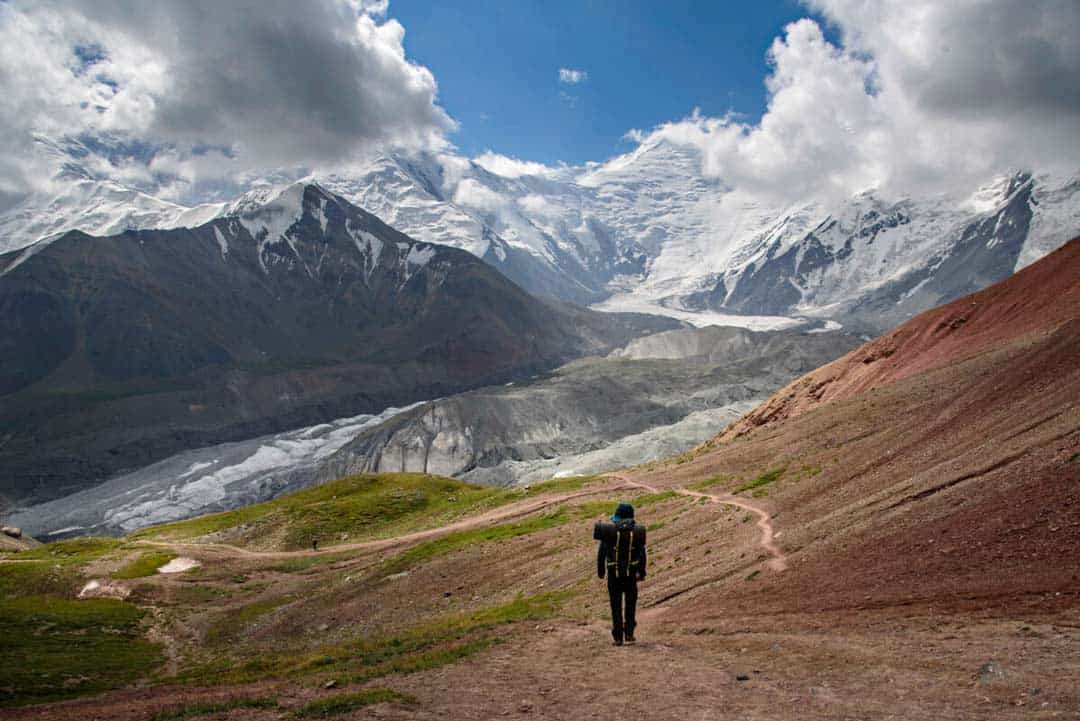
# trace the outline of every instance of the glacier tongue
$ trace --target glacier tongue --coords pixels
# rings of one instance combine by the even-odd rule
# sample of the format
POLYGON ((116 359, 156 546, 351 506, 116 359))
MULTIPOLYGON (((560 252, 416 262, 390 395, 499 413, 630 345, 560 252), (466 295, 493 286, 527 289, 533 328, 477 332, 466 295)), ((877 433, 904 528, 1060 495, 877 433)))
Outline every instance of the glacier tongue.
POLYGON ((361 415, 254 439, 186 451, 142 469, 116 477, 90 489, 17 512, 10 519, 37 536, 60 536, 70 532, 124 534, 143 527, 251 504, 312 485, 318 465, 363 431, 419 406, 422 402, 403 408, 390 408, 377 415, 361 415))

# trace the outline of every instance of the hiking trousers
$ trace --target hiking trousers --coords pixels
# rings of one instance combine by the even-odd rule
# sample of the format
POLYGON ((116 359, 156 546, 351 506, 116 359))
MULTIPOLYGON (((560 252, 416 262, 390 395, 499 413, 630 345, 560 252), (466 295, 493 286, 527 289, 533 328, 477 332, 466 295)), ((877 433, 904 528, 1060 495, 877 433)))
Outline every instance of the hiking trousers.
POLYGON ((633 636, 636 625, 636 609, 638 592, 636 575, 616 579, 610 572, 607 579, 609 597, 612 615, 612 636, 615 641, 622 641, 626 637, 633 636))

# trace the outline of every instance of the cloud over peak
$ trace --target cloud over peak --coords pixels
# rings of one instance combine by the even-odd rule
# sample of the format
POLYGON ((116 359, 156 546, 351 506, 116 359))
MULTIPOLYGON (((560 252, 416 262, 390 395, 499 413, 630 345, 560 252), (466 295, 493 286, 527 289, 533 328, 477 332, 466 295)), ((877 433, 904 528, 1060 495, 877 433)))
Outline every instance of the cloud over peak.
POLYGON ((704 155, 704 171, 733 187, 792 201, 830 195, 848 196, 871 188, 901 196, 936 193, 984 182, 995 175, 1019 169, 1076 171, 1080 166, 1080 147, 1073 139, 1080 134, 1080 4, 1048 0, 958 0, 944 4, 931 0, 884 0, 872 4, 854 0, 814 0, 809 4, 839 29, 843 44, 830 44, 816 21, 807 18, 789 24, 769 49, 768 105, 759 122, 748 123, 733 115, 706 118, 696 113, 681 121, 662 124, 649 133, 632 131, 625 137, 640 143, 656 137, 699 147, 704 155))
POLYGON ((69 2, 16 0, 0 5, 0 82, 9 99, 0 109, 0 120, 8 130, 0 172, 10 185, 35 180, 27 139, 34 133, 57 137, 106 132, 167 148, 171 166, 194 173, 213 163, 221 169, 235 164, 248 170, 334 161, 386 146, 429 149, 446 146, 445 136, 456 124, 437 103, 438 84, 430 71, 405 57, 403 27, 395 19, 385 19, 386 0, 338 0, 231 2, 204 0, 73 0, 69 2))

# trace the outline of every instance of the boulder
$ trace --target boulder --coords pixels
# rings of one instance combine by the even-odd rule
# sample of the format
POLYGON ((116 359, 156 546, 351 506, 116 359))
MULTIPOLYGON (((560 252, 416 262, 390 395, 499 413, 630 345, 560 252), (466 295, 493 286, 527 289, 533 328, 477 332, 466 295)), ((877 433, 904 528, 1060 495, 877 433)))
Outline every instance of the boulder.
POLYGON ((17 527, 9 526, 3 526, 0 530, 3 534, 16 539, 21 539, 23 534, 21 529, 17 527))

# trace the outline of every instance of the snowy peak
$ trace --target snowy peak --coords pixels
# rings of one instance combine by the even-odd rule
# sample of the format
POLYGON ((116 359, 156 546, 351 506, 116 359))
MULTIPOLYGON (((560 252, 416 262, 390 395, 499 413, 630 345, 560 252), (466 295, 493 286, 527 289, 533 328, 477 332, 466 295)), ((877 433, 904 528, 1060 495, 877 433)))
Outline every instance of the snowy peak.
MULTIPOLYGON (((579 167, 510 167, 501 175, 496 164, 439 153, 385 153, 347 171, 282 186, 264 185, 230 202, 185 208, 117 184, 72 172, 55 196, 38 198, 0 216, 0 251, 20 248, 74 228, 99 236, 139 228, 197 227, 216 217, 230 220, 217 227, 224 247, 255 242, 266 269, 275 264, 318 272, 319 240, 342 237, 363 256, 368 273, 384 262, 408 268, 407 254, 369 219, 340 208, 349 202, 417 241, 466 250, 534 294, 619 310, 681 314, 688 312, 772 316, 813 316, 843 320, 850 314, 882 317, 872 330, 903 320, 933 304, 999 279, 1056 248, 1080 231, 1080 178, 1022 172, 1003 175, 965 195, 888 199, 868 190, 845 201, 786 203, 730 188, 704 173, 705 157, 692 138, 681 140, 654 135, 620 157, 579 167)), ((80 150, 76 145, 51 147, 50 151, 77 169, 80 150)))
POLYGON ((313 181, 301 181, 292 184, 259 188, 246 194, 223 209, 221 217, 211 225, 223 259, 227 259, 233 244, 253 245, 262 273, 302 271, 312 279, 326 272, 344 272, 350 268, 358 268, 367 283, 379 269, 394 269, 399 289, 438 255, 439 246, 415 241, 383 223, 377 218, 313 181))

